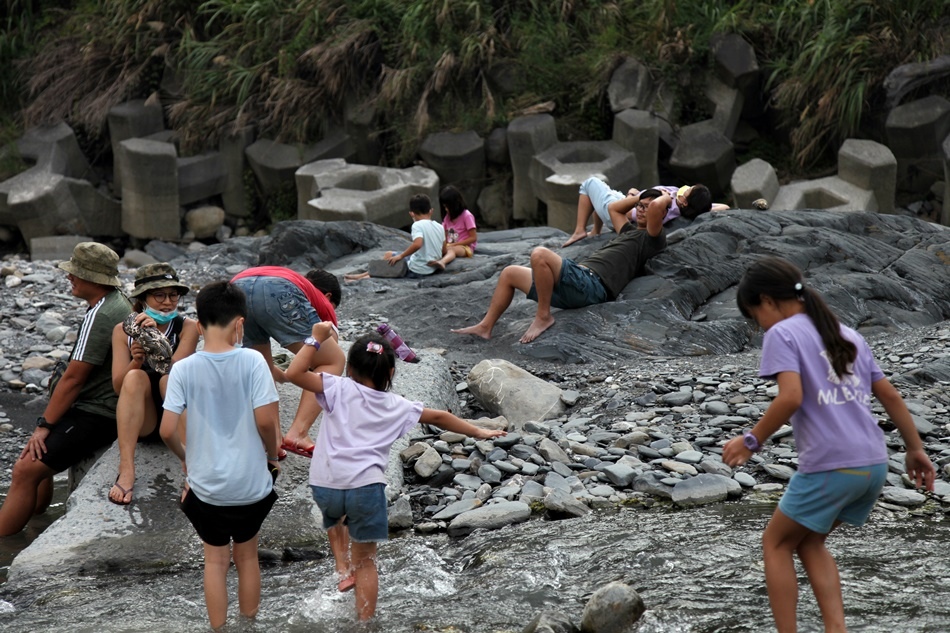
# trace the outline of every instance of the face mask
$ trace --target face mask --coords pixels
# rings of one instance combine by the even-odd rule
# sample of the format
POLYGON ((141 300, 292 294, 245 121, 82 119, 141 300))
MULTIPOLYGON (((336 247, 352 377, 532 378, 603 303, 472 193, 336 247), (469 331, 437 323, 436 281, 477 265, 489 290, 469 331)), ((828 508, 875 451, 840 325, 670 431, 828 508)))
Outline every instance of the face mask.
POLYGON ((146 306, 145 314, 154 320, 157 324, 162 325, 167 324, 178 316, 178 312, 177 309, 166 312, 159 311, 146 306))

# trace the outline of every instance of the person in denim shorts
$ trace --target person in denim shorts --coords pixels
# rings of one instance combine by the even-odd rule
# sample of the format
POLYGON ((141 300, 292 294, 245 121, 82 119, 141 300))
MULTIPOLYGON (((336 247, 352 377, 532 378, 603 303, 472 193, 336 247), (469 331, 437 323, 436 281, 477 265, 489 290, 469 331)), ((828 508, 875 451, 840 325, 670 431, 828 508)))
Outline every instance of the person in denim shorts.
POLYGON ((387 503, 385 494, 386 470, 391 445, 420 422, 480 439, 487 439, 504 435, 504 431, 479 428, 447 412, 424 408, 422 402, 412 402, 390 391, 395 367, 395 352, 387 340, 374 333, 359 338, 352 345, 347 358, 347 378, 310 371, 320 352, 342 353, 328 325, 321 323, 314 326, 308 344, 297 354, 286 373, 293 383, 314 394, 324 410, 310 470, 310 482, 314 499, 321 511, 339 577, 338 589, 342 592, 355 588, 358 620, 366 620, 374 616, 378 593, 378 574, 375 562, 377 544, 388 539, 387 503))
POLYGON ((615 225, 621 227, 615 238, 580 262, 564 258, 544 247, 535 248, 530 255, 530 266, 508 266, 501 273, 486 314, 476 325, 451 331, 460 334, 470 334, 490 339, 495 324, 513 300, 515 290, 519 290, 538 303, 535 319, 520 339, 521 344, 531 342, 554 324, 551 308, 574 309, 614 300, 633 278, 643 273, 646 261, 667 246, 663 222, 669 202, 669 194, 651 189, 625 199, 624 205, 610 207, 615 225), (636 209, 636 224, 631 224, 627 218, 627 212, 636 209))
MULTIPOLYGON (((287 381, 282 370, 274 364, 271 348, 271 339, 295 354, 301 349, 314 324, 326 321, 337 327, 337 318, 331 298, 339 296, 339 282, 332 291, 317 287, 312 279, 323 280, 327 275, 317 276, 321 271, 309 271, 305 277, 287 268, 272 266, 249 268, 235 276, 231 281, 246 294, 248 311, 242 344, 261 353, 267 361, 276 382, 282 383, 287 381)), ((307 433, 321 410, 315 399, 301 398, 292 423, 286 434, 280 438, 280 458, 285 457, 288 451, 307 457, 312 456, 313 444, 307 433)), ((342 358, 321 357, 317 361, 326 371, 340 375, 343 370, 342 358)))

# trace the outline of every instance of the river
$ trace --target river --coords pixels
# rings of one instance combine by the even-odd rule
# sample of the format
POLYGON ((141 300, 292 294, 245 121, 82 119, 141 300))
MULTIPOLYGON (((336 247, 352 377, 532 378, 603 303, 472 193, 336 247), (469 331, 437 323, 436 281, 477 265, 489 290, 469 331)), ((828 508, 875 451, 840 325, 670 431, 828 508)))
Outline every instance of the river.
MULTIPOLYGON (((336 593, 332 563, 328 560, 264 565, 261 612, 255 623, 239 622, 232 602, 229 631, 274 631, 327 633, 376 631, 390 633, 436 631, 448 633, 519 632, 543 608, 559 608, 579 624, 584 605, 592 592, 609 581, 624 579, 639 591, 648 609, 635 630, 641 633, 691 632, 712 633, 765 631, 773 627, 765 591, 759 540, 775 500, 743 501, 686 510, 626 507, 565 521, 534 520, 493 532, 477 532, 465 538, 404 533, 380 547, 380 596, 377 621, 370 627, 353 625, 353 595, 336 593)), ((950 524, 942 512, 928 517, 912 517, 878 509, 864 529, 843 528, 828 540, 841 569, 847 620, 851 631, 873 633, 950 631, 950 601, 942 601, 950 586, 950 572, 944 552, 950 541, 950 524)), ((169 569, 47 579, 33 587, 0 588, 0 597, 16 610, 0 614, 0 628, 6 631, 184 632, 208 630, 202 592, 200 560, 191 560, 169 569)), ((802 573, 800 631, 822 631, 816 604, 802 573)), ((230 574, 232 600, 237 600, 234 569, 230 574)))

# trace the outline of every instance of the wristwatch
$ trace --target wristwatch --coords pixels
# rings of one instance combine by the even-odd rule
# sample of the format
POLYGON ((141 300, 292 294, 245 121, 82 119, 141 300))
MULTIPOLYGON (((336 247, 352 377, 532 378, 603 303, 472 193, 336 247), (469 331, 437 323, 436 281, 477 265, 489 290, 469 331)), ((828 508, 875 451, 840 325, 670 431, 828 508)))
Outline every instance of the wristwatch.
POLYGON ((54 425, 48 422, 43 416, 38 416, 36 423, 36 428, 43 428, 49 430, 53 429, 54 425))
POLYGON ((313 336, 311 336, 306 338, 303 342, 305 345, 309 345, 315 348, 315 350, 320 350, 320 342, 316 340, 313 336))
POLYGON ((762 448, 757 437, 750 432, 746 432, 743 436, 743 442, 745 447, 749 450, 753 452, 759 452, 762 448))

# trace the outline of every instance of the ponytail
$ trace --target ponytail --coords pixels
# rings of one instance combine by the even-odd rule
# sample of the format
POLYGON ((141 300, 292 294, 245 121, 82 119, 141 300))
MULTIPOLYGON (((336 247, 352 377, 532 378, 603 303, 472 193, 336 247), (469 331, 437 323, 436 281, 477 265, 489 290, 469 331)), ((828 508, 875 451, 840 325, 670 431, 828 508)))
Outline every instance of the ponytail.
POLYGON ((372 382, 375 389, 379 391, 389 391, 392 385, 392 377, 395 366, 395 353, 390 343, 383 337, 376 334, 369 334, 361 337, 352 344, 347 359, 349 370, 353 377, 361 380, 368 379, 372 382))
POLYGON ((748 308, 760 305, 762 296, 767 296, 777 301, 795 299, 803 302, 805 312, 812 321, 828 353, 832 367, 839 378, 849 373, 849 367, 857 358, 857 347, 841 334, 840 322, 821 296, 814 290, 804 284, 801 271, 792 263, 777 257, 768 257, 757 261, 750 266, 744 275, 737 290, 737 303, 741 313, 748 318, 752 318, 748 308))

